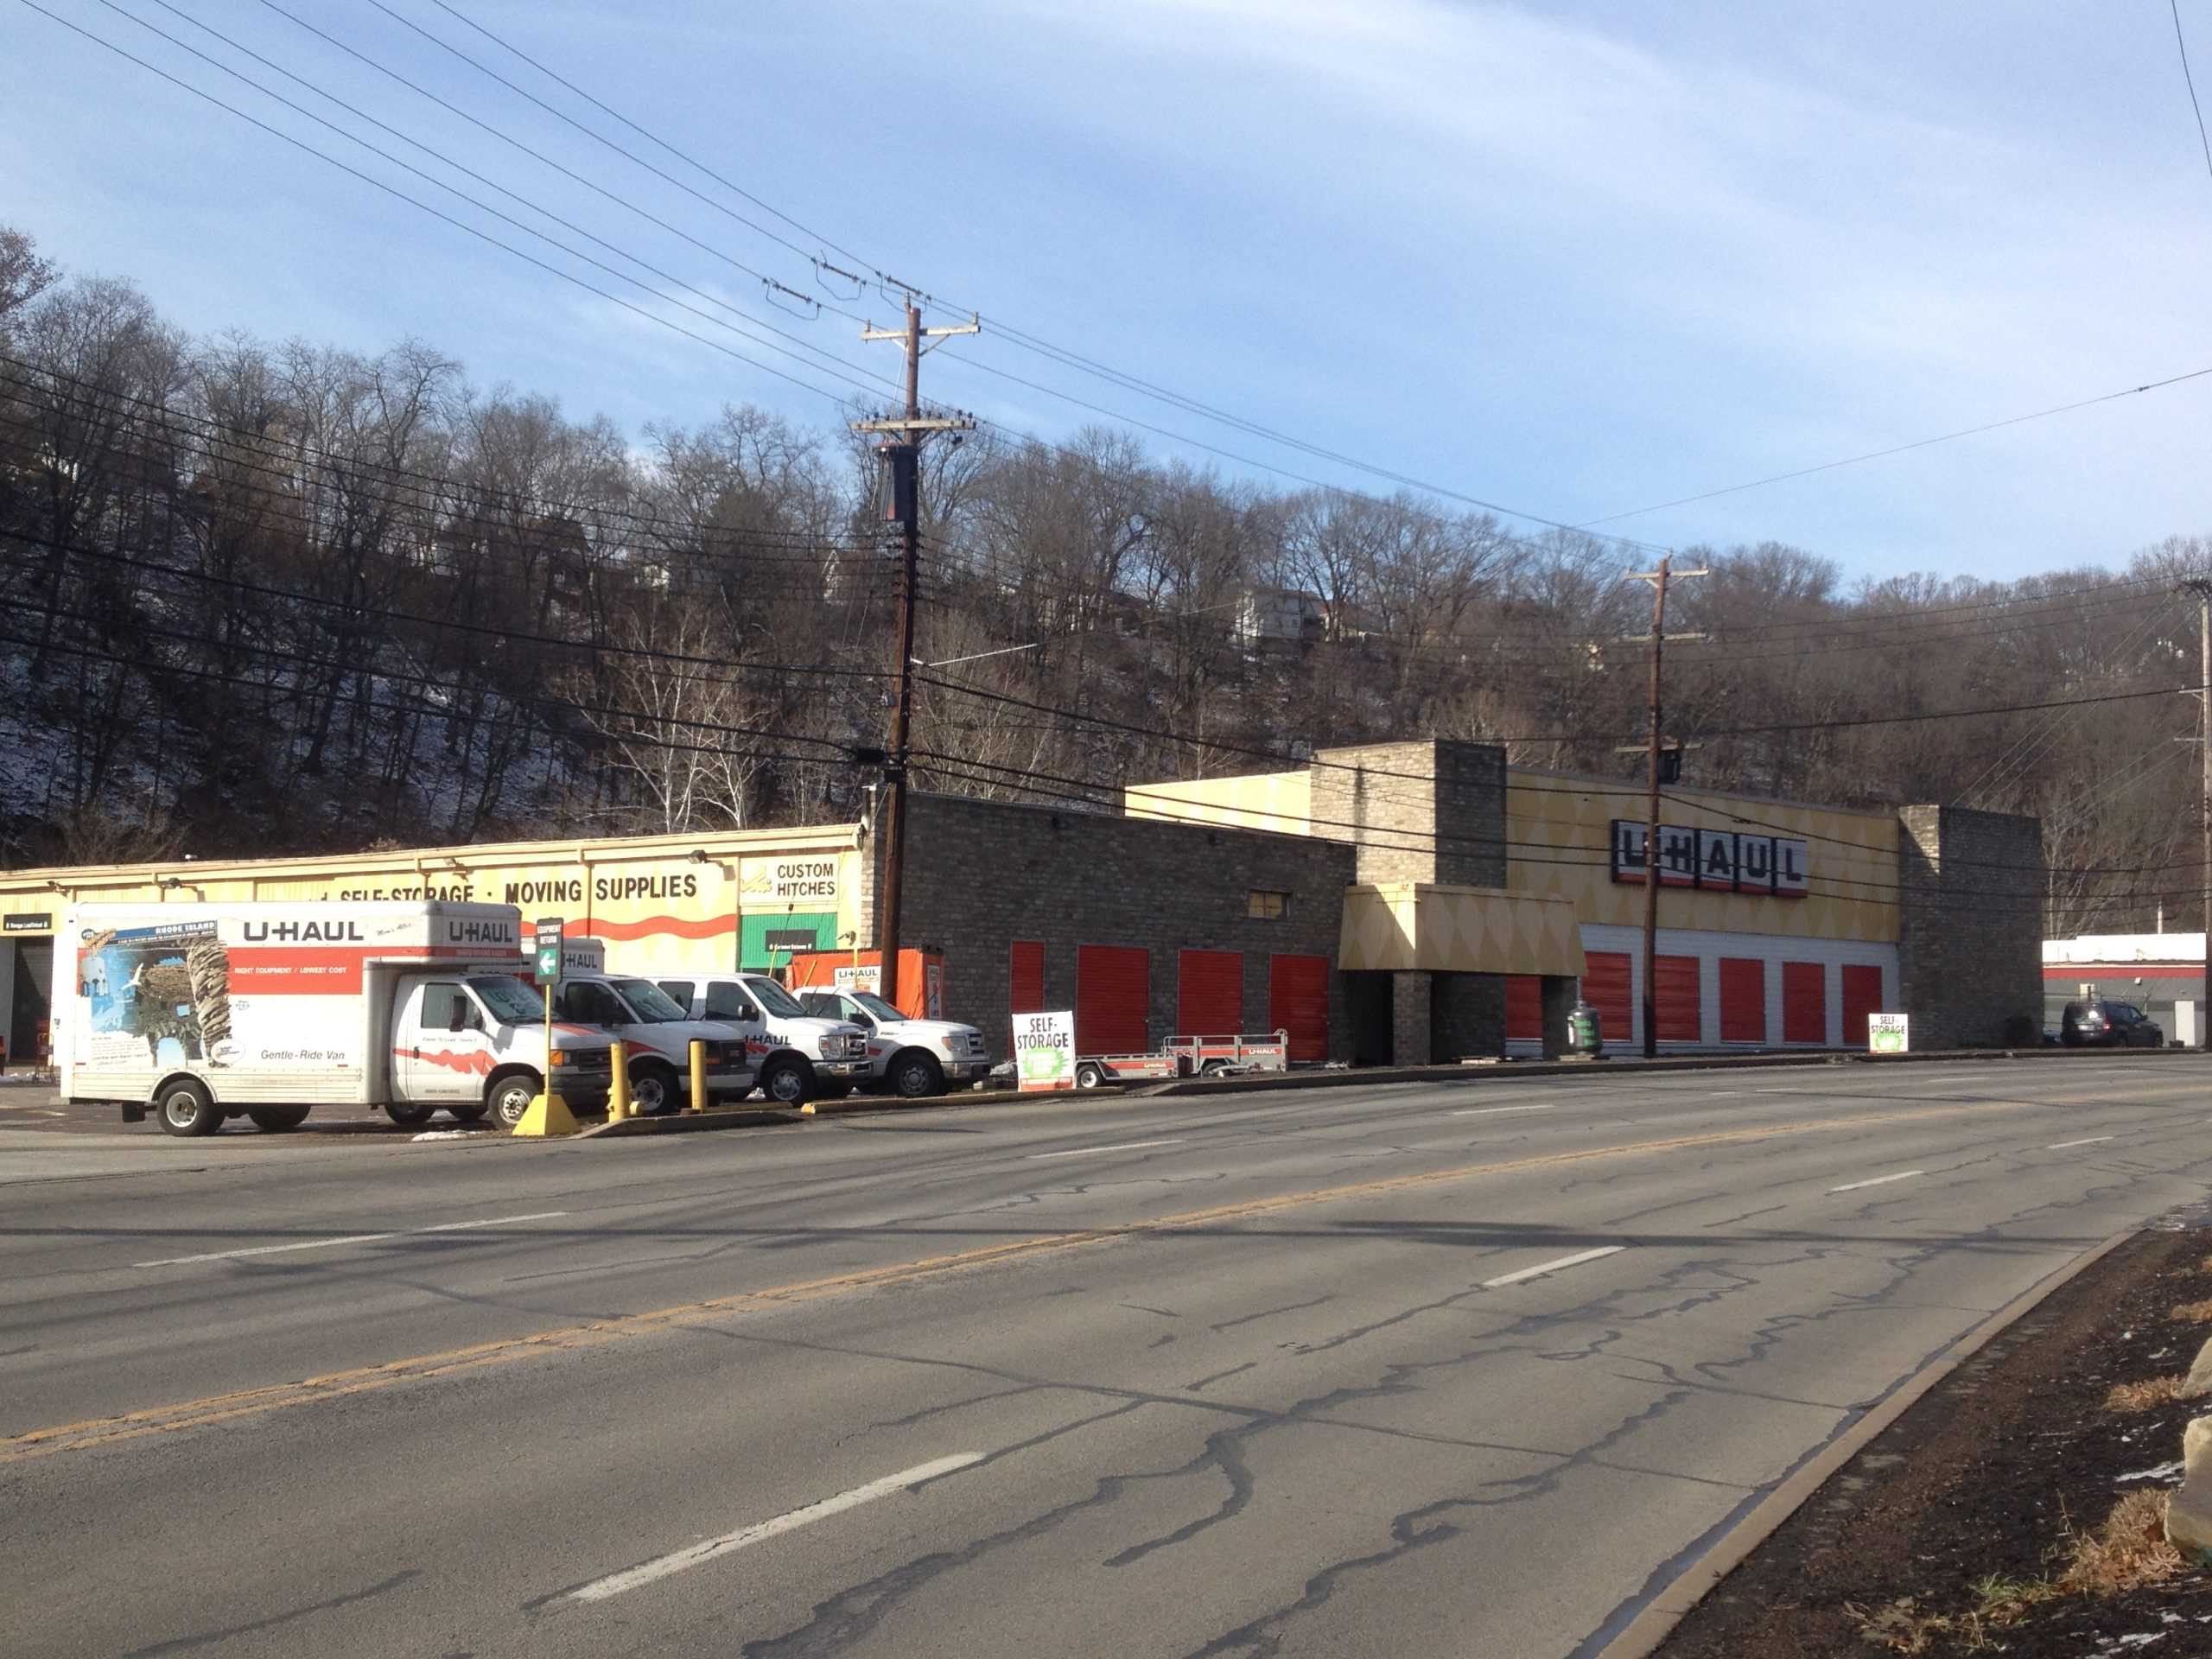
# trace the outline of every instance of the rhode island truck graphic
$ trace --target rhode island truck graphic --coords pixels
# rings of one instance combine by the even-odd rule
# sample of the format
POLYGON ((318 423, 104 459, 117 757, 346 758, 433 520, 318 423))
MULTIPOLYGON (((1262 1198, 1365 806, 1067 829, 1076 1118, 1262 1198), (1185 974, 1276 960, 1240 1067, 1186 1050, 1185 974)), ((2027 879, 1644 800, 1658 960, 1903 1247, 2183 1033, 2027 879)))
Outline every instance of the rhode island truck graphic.
POLYGON ((212 923, 113 930, 96 933, 84 942, 79 957, 82 994, 86 1001, 91 1030, 96 1033, 128 1036, 145 1042, 149 1063, 205 1060, 219 1065, 230 1057, 231 1022, 228 955, 212 923))

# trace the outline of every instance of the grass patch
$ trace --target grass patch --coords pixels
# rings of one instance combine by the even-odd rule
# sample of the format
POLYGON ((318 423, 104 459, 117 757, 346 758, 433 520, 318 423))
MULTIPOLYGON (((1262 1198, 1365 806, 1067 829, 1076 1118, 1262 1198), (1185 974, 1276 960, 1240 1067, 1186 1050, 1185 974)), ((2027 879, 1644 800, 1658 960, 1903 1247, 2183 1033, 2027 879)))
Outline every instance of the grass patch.
POLYGON ((2115 1385, 2106 1398, 2105 1408, 2108 1411, 2121 1413, 2138 1413, 2175 1402, 2181 1398, 2181 1389, 2187 1379, 2181 1376, 2165 1376, 2152 1379, 2115 1385))
POLYGON ((2181 1554, 2164 1536, 2169 1497, 2162 1491, 2139 1491, 2120 1500, 2095 1535, 2075 1534, 2070 1541, 2070 1558, 2057 1583, 2060 1589, 2068 1593, 2107 1598, 2168 1580, 2185 1566, 2181 1554))
POLYGON ((2212 1324, 2212 1299, 2177 1305, 2172 1310, 2172 1318, 2177 1321, 2199 1324, 2212 1324))

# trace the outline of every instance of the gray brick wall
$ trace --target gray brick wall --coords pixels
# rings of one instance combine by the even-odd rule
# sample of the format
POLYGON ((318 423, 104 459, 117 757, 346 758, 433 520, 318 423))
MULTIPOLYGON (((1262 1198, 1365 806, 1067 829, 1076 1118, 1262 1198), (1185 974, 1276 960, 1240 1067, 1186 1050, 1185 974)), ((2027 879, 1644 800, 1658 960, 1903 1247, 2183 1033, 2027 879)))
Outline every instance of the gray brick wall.
POLYGON ((1499 1056, 1504 1052, 1506 980, 1502 975, 1438 972, 1434 976, 1433 1038, 1435 1058, 1440 1062, 1465 1058, 1499 1056))
POLYGON ((1315 836, 1359 842, 1358 881, 1366 882, 1411 881, 1503 887, 1506 881, 1505 751, 1497 746, 1452 741, 1417 741, 1321 750, 1312 772, 1312 815, 1315 836))
MULTIPOLYGON (((1001 1058, 1009 1046, 1011 944, 1017 939, 1044 942, 1046 1006, 1074 1008, 1078 944, 1140 945, 1150 952, 1149 1042, 1157 1045, 1175 1031, 1179 951, 1185 948, 1243 952, 1245 1027, 1253 1031, 1269 1027, 1269 957, 1277 953, 1337 957, 1344 887, 1354 879, 1355 849, 1326 841, 918 793, 908 796, 907 861, 901 921, 905 945, 944 950, 946 1015, 979 1026, 1001 1058), (1249 918, 1246 895, 1254 888, 1288 893, 1287 912, 1276 921, 1249 918)), ((1340 976, 1331 972, 1331 1054, 1347 1049, 1340 976)))
POLYGON ((1994 1046, 2008 1040, 2007 1027, 2023 1019, 2039 1033, 2042 1010, 2042 900, 2045 885, 2039 820, 2031 817, 1978 811, 1955 806, 1921 805, 1899 809, 1899 966, 1903 1007, 1913 1018, 1912 1041, 1919 1048, 1994 1046))
POLYGON ((1434 992, 1431 974, 1422 971, 1402 971, 1389 975, 1392 985, 1392 1064, 1402 1065, 1428 1065, 1435 1059, 1433 1025, 1434 992))

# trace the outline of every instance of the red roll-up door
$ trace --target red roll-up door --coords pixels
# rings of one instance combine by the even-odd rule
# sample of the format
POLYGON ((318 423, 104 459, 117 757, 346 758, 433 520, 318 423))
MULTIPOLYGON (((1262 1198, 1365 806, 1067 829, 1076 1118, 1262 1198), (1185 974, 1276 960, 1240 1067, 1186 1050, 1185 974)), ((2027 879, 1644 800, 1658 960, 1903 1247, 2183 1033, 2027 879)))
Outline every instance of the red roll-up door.
POLYGON ((1628 1046, 1634 1038, 1631 960, 1627 953, 1586 951, 1586 969, 1583 980, 1583 997, 1599 1013, 1601 1040, 1616 1046, 1628 1046))
POLYGON ((1077 1049, 1079 1054, 1141 1052, 1148 1048, 1149 953, 1141 947, 1078 945, 1076 1020, 1077 1049))
POLYGON ((1841 969, 1842 1041, 1848 1047, 1865 1047, 1869 1040, 1869 1015, 1882 1010, 1882 971, 1878 965, 1845 965, 1841 969))
POLYGON ((1721 1041, 1726 1043, 1764 1044, 1767 1039, 1765 995, 1765 965, 1763 960, 1722 957, 1718 963, 1721 1041))
POLYGON ((1243 1015, 1243 957, 1241 952, 1185 950, 1179 952, 1177 1033, 1188 1035, 1233 1035, 1242 1032, 1243 1015))
POLYGON ((1010 1012, 1016 1014, 1045 1011, 1044 968, 1045 947, 1041 941, 1013 941, 1010 954, 1010 1012))
POLYGON ((1537 976, 1508 976, 1506 988, 1506 1035, 1508 1041, 1541 1041, 1542 1035, 1541 981, 1537 976))
POLYGON ((1699 1042, 1702 1036, 1700 1009, 1700 963, 1697 957, 1673 956, 1657 956, 1654 966, 1657 1040, 1664 1042, 1699 1042))
POLYGON ((1328 1058, 1329 1039, 1328 1020, 1330 963, 1325 956, 1274 955, 1269 961, 1269 1028, 1287 1030, 1291 1061, 1322 1061, 1328 1058))
POLYGON ((1783 1041, 1789 1044, 1824 1044, 1827 1039, 1824 966, 1817 963, 1786 962, 1783 965, 1783 1041))

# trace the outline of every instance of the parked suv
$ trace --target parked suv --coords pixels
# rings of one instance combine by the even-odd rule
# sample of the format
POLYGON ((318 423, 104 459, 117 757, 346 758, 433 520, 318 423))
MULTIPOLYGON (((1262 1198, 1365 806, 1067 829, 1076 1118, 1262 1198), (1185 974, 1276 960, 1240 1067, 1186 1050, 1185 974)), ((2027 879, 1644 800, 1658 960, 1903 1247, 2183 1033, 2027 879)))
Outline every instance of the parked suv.
POLYGON ((867 1036, 869 1084, 887 1086, 901 1097, 916 1098, 942 1094, 950 1081, 969 1083, 987 1077, 992 1065, 982 1032, 972 1026, 946 1021, 910 1018, 883 998, 867 991, 817 990, 803 993, 799 999, 809 1014, 858 1026, 867 1036))
POLYGON ((2164 1032, 2133 1004, 2108 1001, 2069 1001, 2063 1012, 2061 1032, 2061 1042, 2069 1046, 2136 1046, 2155 1048, 2164 1046, 2164 1032))

